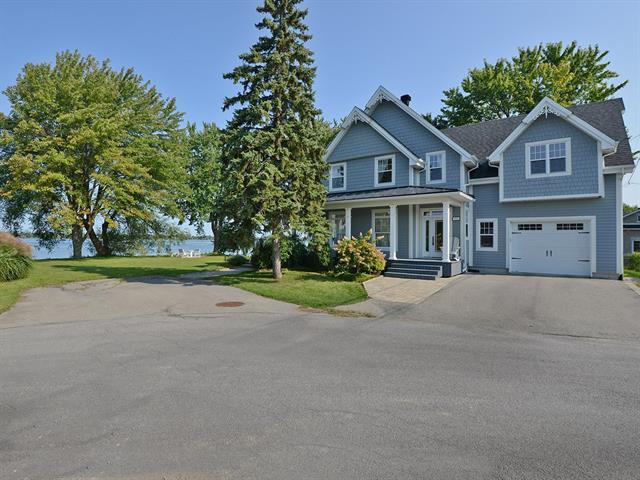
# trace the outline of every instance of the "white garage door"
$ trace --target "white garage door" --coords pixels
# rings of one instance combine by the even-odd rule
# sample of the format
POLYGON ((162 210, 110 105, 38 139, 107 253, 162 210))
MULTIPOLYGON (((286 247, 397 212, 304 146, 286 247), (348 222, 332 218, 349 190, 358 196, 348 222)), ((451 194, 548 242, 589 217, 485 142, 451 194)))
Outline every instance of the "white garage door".
POLYGON ((590 221, 575 221, 532 222, 515 221, 510 223, 510 272, 590 276, 592 271, 591 264, 591 242, 590 221))

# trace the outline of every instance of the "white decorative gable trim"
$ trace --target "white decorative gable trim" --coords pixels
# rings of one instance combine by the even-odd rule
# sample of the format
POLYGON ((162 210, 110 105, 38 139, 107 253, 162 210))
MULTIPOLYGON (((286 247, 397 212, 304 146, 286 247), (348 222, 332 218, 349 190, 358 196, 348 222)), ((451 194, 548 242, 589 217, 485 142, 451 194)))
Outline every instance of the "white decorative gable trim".
POLYGON ((470 167, 477 166, 478 162, 476 157, 467 151, 432 125, 418 113, 403 102, 383 86, 379 86, 367 103, 365 107, 365 112, 370 116, 378 105, 383 101, 389 101, 395 104, 417 122, 455 151, 461 155, 463 161, 470 167))
POLYGON ((328 147, 323 158, 326 162, 332 153, 353 124, 359 122, 367 124, 405 156, 409 159, 410 165, 415 165, 420 167, 424 167, 424 161, 418 157, 363 111, 355 106, 341 125, 341 130, 328 147))
POLYGON ((593 138, 600 143, 604 153, 611 153, 616 151, 618 143, 605 134, 574 114, 569 110, 546 96, 522 121, 511 133, 489 156, 489 161, 496 164, 500 162, 502 154, 530 125, 542 115, 548 116, 550 113, 563 119, 593 138))

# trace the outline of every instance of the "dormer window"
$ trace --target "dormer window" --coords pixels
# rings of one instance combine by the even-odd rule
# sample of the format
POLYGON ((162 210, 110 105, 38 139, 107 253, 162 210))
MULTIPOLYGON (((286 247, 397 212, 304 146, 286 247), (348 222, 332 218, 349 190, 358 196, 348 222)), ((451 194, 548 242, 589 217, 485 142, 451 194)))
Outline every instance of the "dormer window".
POLYGON ((394 185, 395 181, 394 174, 395 168, 395 155, 388 155, 388 156, 375 157, 375 176, 374 180, 375 186, 389 186, 394 185))
POLYGON ((533 178, 553 176, 567 175, 571 173, 570 139, 566 138, 537 142, 525 143, 526 155, 526 178, 533 178))
POLYGON ((329 190, 332 191, 340 191, 346 189, 346 163, 336 163, 331 165, 330 173, 329 190))
POLYGON ((427 162, 426 174, 426 183, 442 183, 446 181, 446 151, 439 151, 437 152, 433 152, 427 153, 425 157, 427 162))

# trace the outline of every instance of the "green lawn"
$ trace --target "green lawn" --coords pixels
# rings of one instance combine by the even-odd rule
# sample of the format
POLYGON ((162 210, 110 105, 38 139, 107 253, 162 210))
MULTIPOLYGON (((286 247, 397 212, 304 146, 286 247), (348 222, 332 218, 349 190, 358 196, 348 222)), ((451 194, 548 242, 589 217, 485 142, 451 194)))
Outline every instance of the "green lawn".
POLYGON ((270 271, 254 271, 214 278, 216 282, 240 288, 259 295, 307 307, 320 308, 328 308, 340 305, 355 303, 366 299, 367 295, 360 279, 343 279, 327 273, 319 273, 307 271, 285 270, 283 278, 280 282, 273 279, 270 271))
POLYGON ((625 277, 631 277, 640 278, 640 271, 637 271, 626 269, 625 268, 624 273, 625 277))
POLYGON ((11 307, 25 290, 36 287, 59 285, 66 283, 79 281, 112 278, 122 278, 142 276, 173 276, 193 272, 207 270, 216 270, 226 265, 223 256, 204 256, 200 258, 155 257, 129 257, 87 258, 80 260, 61 259, 55 260, 40 260, 34 262, 34 267, 27 278, 9 282, 0 282, 0 313, 11 307))

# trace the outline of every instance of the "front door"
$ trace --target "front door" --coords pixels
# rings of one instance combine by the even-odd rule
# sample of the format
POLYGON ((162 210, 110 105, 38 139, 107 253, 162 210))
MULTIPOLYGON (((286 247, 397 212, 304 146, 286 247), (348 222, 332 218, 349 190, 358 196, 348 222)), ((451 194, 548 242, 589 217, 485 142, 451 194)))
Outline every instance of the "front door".
POLYGON ((424 211, 422 215, 421 244, 422 243, 423 257, 440 258, 442 257, 443 236, 443 221, 441 218, 437 218, 432 211, 424 211))

